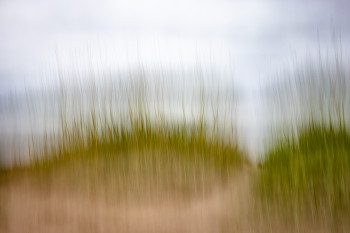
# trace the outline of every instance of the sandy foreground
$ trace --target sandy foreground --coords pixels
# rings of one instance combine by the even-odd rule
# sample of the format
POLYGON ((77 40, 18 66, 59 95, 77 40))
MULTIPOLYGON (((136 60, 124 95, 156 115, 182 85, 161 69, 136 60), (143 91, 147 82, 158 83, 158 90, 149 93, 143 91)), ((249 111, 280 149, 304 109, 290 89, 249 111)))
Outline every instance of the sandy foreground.
MULTIPOLYGON (((252 182, 251 173, 247 171, 242 171, 225 187, 215 189, 210 195, 200 198, 194 198, 186 201, 175 198, 157 203, 143 203, 130 201, 124 202, 107 202, 102 196, 92 199, 87 198, 82 195, 73 195, 68 191, 63 192, 54 188, 44 191, 34 187, 25 179, 4 184, 1 188, 1 194, 2 198, 0 232, 18 233, 35 232, 39 233, 70 232, 153 232, 199 232, 203 233, 216 232, 295 232, 286 226, 276 221, 272 224, 261 221, 257 214, 251 215, 254 209, 252 199, 252 182)), ((305 226, 299 229, 300 232, 328 232, 326 228, 312 229, 305 226)))

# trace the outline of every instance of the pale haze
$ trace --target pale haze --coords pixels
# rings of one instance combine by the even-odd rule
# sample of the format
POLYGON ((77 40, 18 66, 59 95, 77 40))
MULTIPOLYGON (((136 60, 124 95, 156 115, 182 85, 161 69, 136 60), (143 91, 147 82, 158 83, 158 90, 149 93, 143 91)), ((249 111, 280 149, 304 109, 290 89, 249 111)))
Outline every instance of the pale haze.
POLYGON ((334 34, 342 38, 342 45, 345 49, 349 47, 350 39, 350 2, 344 1, 288 0, 284 1, 270 0, 220 0, 216 1, 212 0, 134 0, 122 1, 102 0, 98 1, 84 0, 1 0, 0 5, 0 93, 4 95, 15 92, 24 92, 26 88, 39 88, 44 85, 54 85, 58 62, 68 71, 76 68, 76 63, 89 63, 102 72, 106 72, 133 67, 140 63, 147 67, 163 65, 178 68, 195 66, 199 63, 204 66, 208 65, 224 70, 230 70, 230 75, 220 78, 230 87, 237 89, 244 97, 242 107, 238 109, 238 118, 248 136, 246 142, 253 152, 263 142, 259 135, 267 126, 261 125, 261 118, 266 115, 261 108, 258 92, 268 84, 275 72, 288 65, 293 56, 302 56, 310 52, 331 47, 334 34))
POLYGON ((189 0, 183 1, 158 0, 142 1, 138 0, 126 1, 84 1, 78 0, 72 1, 56 0, 46 1, 2 0, 0 4, 0 73, 1 94, 17 88, 25 83, 37 82, 52 69, 56 49, 63 55, 78 49, 82 55, 88 46, 94 55, 112 51, 120 67, 127 63, 133 63, 139 55, 151 64, 151 60, 177 63, 180 57, 186 63, 195 62, 197 56, 218 64, 229 64, 235 71, 235 78, 246 87, 256 87, 269 73, 273 67, 282 65, 293 53, 303 53, 307 49, 313 49, 330 42, 332 30, 341 32, 344 42, 348 38, 350 30, 348 13, 350 5, 347 1, 252 1, 214 1, 210 0, 204 1, 189 0), (138 51, 134 56, 136 46, 138 51))

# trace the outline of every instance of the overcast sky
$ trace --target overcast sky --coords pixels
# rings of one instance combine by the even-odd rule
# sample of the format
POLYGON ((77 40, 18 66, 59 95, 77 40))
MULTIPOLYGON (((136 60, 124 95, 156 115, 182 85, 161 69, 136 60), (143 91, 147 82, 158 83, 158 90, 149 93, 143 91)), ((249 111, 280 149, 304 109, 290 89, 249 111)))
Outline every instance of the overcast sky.
MULTIPOLYGON (((54 85, 57 80, 57 66, 68 72, 78 68, 81 73, 89 73, 92 69, 109 73, 119 69, 130 69, 139 63, 148 68, 171 67, 177 69, 183 69, 201 63, 202 67, 212 67, 222 70, 229 70, 230 77, 223 76, 230 85, 224 86, 230 90, 236 85, 244 95, 237 107, 237 125, 241 140, 252 158, 256 158, 262 151, 264 144, 264 136, 271 128, 275 120, 265 104, 269 105, 273 103, 264 103, 258 91, 268 83, 274 74, 290 64, 292 59, 305 57, 309 53, 317 53, 318 49, 325 50, 332 48, 332 33, 342 38, 343 53, 349 56, 350 40, 350 0, 345 0, 0 0, 0 106, 3 94, 23 91, 28 87, 39 88, 43 85, 54 85)), ((10 138, 4 129, 14 124, 10 122, 22 123, 25 114, 9 115, 4 110, 0 116, 0 131, 6 140, 10 138)), ((24 131, 23 126, 17 129, 24 131)))
POLYGON ((216 64, 233 68, 237 82, 245 88, 255 88, 265 80, 271 73, 283 66, 294 53, 302 54, 319 46, 326 47, 330 44, 332 31, 341 32, 344 47, 348 47, 350 40, 350 1, 342 0, 231 0, 71 0, 0 0, 0 93, 6 93, 12 90, 19 89, 25 85, 37 85, 54 70, 56 58, 61 59, 63 65, 69 67, 73 58, 82 61, 88 57, 99 57, 102 69, 111 69, 116 66, 126 67, 140 59, 148 66, 160 63, 176 65, 191 65, 197 62, 216 64))

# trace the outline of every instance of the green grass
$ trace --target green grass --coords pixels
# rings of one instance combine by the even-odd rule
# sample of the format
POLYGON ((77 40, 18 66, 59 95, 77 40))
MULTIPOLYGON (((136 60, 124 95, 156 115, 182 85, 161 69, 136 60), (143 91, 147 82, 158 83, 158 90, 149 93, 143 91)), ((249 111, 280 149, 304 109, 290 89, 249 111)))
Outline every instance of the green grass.
MULTIPOLYGON (((203 90, 199 92, 201 101, 197 115, 188 116, 184 109, 180 119, 167 118, 159 103, 151 108, 151 102, 148 98, 150 92, 156 88, 148 86, 141 79, 134 83, 129 83, 125 90, 100 88, 92 82, 87 90, 80 87, 71 89, 61 81, 61 89, 57 101, 57 112, 60 126, 50 134, 50 123, 45 127, 43 132, 38 136, 33 133, 28 145, 28 149, 30 153, 30 163, 25 165, 19 161, 10 171, 4 172, 14 177, 29 177, 36 184, 44 188, 56 186, 63 190, 69 186, 71 190, 93 196, 99 193, 103 193, 110 197, 117 195, 120 199, 134 197, 138 198, 157 199, 175 193, 182 196, 201 195, 208 193, 213 186, 224 184, 227 179, 246 162, 243 152, 238 149, 237 138, 234 138, 234 130, 228 131, 225 124, 219 122, 219 107, 212 109, 214 122, 209 124, 206 118, 203 90), (126 109, 120 110, 120 105, 125 106, 121 99, 127 100, 126 109), (101 105, 101 101, 109 100, 108 105, 101 105), (127 96, 121 96, 120 92, 127 96), (219 129, 222 125, 224 130, 219 129)), ((32 100, 28 96, 29 117, 34 120, 36 108, 32 100)), ((42 98, 45 110, 50 111, 50 105, 42 98)), ((36 128, 34 122, 32 128, 36 128)))
POLYGON ((268 154, 262 166, 258 179, 258 192, 263 204, 268 211, 275 209, 295 225, 303 219, 307 219, 316 222, 320 221, 329 223, 334 231, 341 222, 347 224, 350 217, 350 135, 344 126, 319 124, 314 123, 309 126, 302 129, 300 134, 297 139, 286 140, 282 142, 268 154))
POLYGON ((272 135, 279 135, 284 133, 285 138, 274 144, 273 148, 266 154, 257 178, 256 192, 259 203, 265 211, 267 217, 273 212, 284 221, 293 226, 296 232, 301 224, 306 222, 329 228, 333 232, 339 232, 349 228, 350 210, 350 138, 348 121, 349 99, 348 91, 350 72, 341 52, 341 48, 335 47, 333 56, 327 54, 326 58, 322 58, 321 52, 314 60, 310 58, 299 67, 294 67, 286 75, 292 79, 277 86, 276 91, 280 98, 276 98, 277 102, 285 113, 284 118, 290 120, 293 131, 280 129, 272 135))
MULTIPOLYGON (((26 170, 31 174, 35 174, 39 178, 41 183, 56 183, 59 176, 63 176, 64 180, 69 182, 72 186, 90 194, 103 191, 125 197, 135 195, 144 194, 150 198, 155 198, 159 195, 177 192, 181 195, 202 194, 207 193, 210 187, 221 181, 225 181, 232 173, 242 165, 244 161, 237 147, 214 138, 209 140, 203 135, 207 134, 196 130, 188 135, 188 129, 181 126, 174 126, 170 129, 162 128, 155 132, 151 129, 143 128, 135 128, 131 130, 119 129, 119 133, 97 137, 93 140, 90 138, 85 141, 76 141, 76 136, 69 135, 71 142, 61 143, 55 153, 45 157, 41 155, 35 158, 26 170)), ((67 185, 66 181, 61 185, 67 185)))
MULTIPOLYGON (((10 170, 0 172, 1 183, 14 178, 29 178, 34 184, 44 188, 81 193, 91 197, 103 195, 109 200, 137 199, 155 201, 166 198, 201 196, 208 194, 217 185, 225 185, 226 181, 247 162, 243 153, 238 147, 238 138, 232 123, 225 121, 225 117, 235 111, 220 107, 220 101, 226 97, 218 95, 209 107, 202 84, 197 85, 199 105, 195 105, 195 111, 188 115, 183 103, 181 117, 169 115, 164 108, 166 95, 162 86, 149 86, 142 77, 121 87, 114 87, 112 83, 92 84, 86 87, 70 87, 62 82, 60 92, 52 109, 49 102, 42 98, 44 109, 58 113, 58 122, 53 121, 53 125, 58 124, 58 128, 51 132, 49 123, 38 138, 33 132, 28 146, 30 161, 28 165, 23 165, 20 161, 10 170), (212 113, 211 121, 207 119, 208 113, 212 113)), ((300 102, 300 118, 310 115, 311 122, 302 125, 297 136, 280 142, 271 151, 267 153, 256 178, 257 203, 261 205, 268 215, 274 211, 295 228, 304 219, 313 223, 326 222, 330 224, 333 231, 337 231, 338 223, 347 223, 350 218, 350 135, 346 126, 346 84, 347 70, 342 70, 340 61, 336 60, 336 68, 321 64, 300 69, 294 84, 289 82, 279 90, 281 95, 291 94, 287 98, 288 103, 300 102)), ((36 108, 28 96, 29 118, 34 119, 36 108)), ((183 93, 182 100, 188 102, 192 100, 186 100, 183 93)), ((46 123, 51 120, 44 117, 46 123)))

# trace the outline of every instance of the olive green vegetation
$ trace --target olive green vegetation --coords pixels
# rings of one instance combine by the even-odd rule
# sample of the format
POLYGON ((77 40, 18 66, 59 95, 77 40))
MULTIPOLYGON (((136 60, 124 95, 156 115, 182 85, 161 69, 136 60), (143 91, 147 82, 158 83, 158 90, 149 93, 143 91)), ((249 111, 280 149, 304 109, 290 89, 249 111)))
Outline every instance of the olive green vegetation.
POLYGON ((308 216, 316 219, 320 217, 327 217, 336 219, 340 216, 346 216, 350 217, 350 136, 345 128, 326 127, 322 125, 312 125, 303 130, 298 139, 286 141, 269 153, 265 162, 263 163, 259 183, 260 191, 263 199, 269 205, 273 202, 283 213, 298 214, 303 213, 302 217, 308 216))
POLYGON ((50 153, 48 157, 38 156, 33 160, 28 170, 37 174, 43 173, 46 180, 51 173, 53 181, 59 173, 67 178, 63 178, 70 181, 72 185, 92 194, 98 192, 117 193, 121 196, 129 197, 133 195, 154 198, 165 193, 194 194, 203 194, 219 181, 224 182, 230 174, 240 167, 244 161, 236 146, 219 140, 219 137, 207 138, 207 132, 199 126, 191 126, 191 135, 184 126, 165 126, 154 129, 141 123, 131 129, 126 129, 122 127, 108 128, 102 131, 102 136, 94 137, 91 130, 87 140, 82 140, 82 135, 77 135, 76 131, 71 132, 75 135, 66 134, 69 140, 61 143, 54 153, 50 153))
MULTIPOLYGON (((309 119, 299 127, 294 125, 294 137, 287 136, 282 140, 267 154, 262 164, 257 181, 257 195, 260 202, 268 212, 275 210, 295 227, 305 219, 319 225, 330 227, 331 231, 339 232, 350 228, 350 136, 346 116, 348 95, 346 91, 349 85, 348 79, 350 72, 340 63, 341 59, 336 53, 335 66, 329 65, 333 62, 323 62, 320 57, 317 64, 308 61, 309 67, 293 71, 299 76, 295 78, 295 84, 289 83, 284 87, 284 96, 290 94, 295 102, 299 100, 299 106, 306 107, 298 114, 304 114, 309 119), (298 87, 293 93, 292 86, 298 87)), ((293 123, 301 124, 292 118, 293 123)))
MULTIPOLYGON (((31 160, 28 166, 15 165, 12 171, 0 171, 0 178, 4 180, 11 174, 29 177, 42 186, 55 186, 87 194, 93 196, 97 193, 104 194, 108 197, 130 198, 134 197, 152 200, 157 200, 169 196, 203 195, 210 192, 213 186, 224 184, 234 172, 241 169, 247 162, 243 152, 239 150, 235 130, 230 123, 218 121, 231 113, 229 109, 219 109, 219 97, 208 112, 203 91, 200 86, 198 113, 189 117, 184 108, 181 119, 169 118, 164 109, 164 92, 155 97, 152 104, 149 98, 149 93, 163 88, 149 87, 141 80, 136 83, 130 83, 125 90, 117 89, 99 89, 93 83, 85 94, 81 86, 69 93, 67 86, 62 83, 57 105, 59 122, 59 127, 54 133, 50 133, 48 128, 44 129, 43 136, 38 138, 33 134, 29 148, 31 160), (211 123, 206 118, 210 110, 213 114, 211 123), (107 105, 100 103, 107 99, 107 105), (91 100, 86 105, 85 99, 91 100)), ((286 95, 301 106, 300 114, 310 115, 311 121, 299 128, 299 134, 291 139, 283 140, 267 153, 256 178, 256 193, 257 201, 268 214, 274 209, 295 227, 302 218, 317 222, 325 220, 331 224, 332 231, 337 231, 338 223, 343 222, 350 218, 350 137, 346 123, 345 115, 349 71, 343 71, 340 61, 336 59, 336 68, 321 64, 304 68, 296 72, 295 82, 279 88, 277 95, 286 95), (287 94, 295 86, 295 92, 287 94), (313 116, 321 116, 316 121, 313 116)), ((291 106, 283 103, 282 98, 276 98, 282 106, 291 106)), ((30 109, 35 110, 33 106, 28 100, 30 109)))
MULTIPOLYGON (((182 118, 176 121, 166 118, 164 112, 158 106, 151 108, 147 96, 147 88, 144 82, 138 83, 136 90, 122 92, 127 93, 127 108, 121 111, 117 97, 112 93, 121 93, 120 89, 108 91, 97 88, 96 84, 91 85, 92 92, 83 93, 81 88, 68 94, 68 87, 62 83, 61 90, 58 101, 59 128, 53 133, 49 134, 49 128, 45 128, 42 136, 37 137, 33 134, 29 143, 30 159, 29 165, 22 166, 18 163, 12 169, 12 174, 29 177, 41 186, 71 187, 72 191, 83 192, 92 196, 98 193, 103 193, 108 196, 117 194, 121 199, 133 197, 153 199, 176 193, 180 195, 204 195, 215 185, 224 184, 228 177, 247 162, 238 147, 234 137, 234 129, 226 133, 219 129, 218 116, 218 109, 212 110, 214 122, 210 126, 205 117, 205 103, 201 101, 199 115, 190 119, 183 110, 182 118), (109 98, 109 105, 101 107, 99 100, 109 98), (83 99, 87 96, 90 100, 86 106, 83 99)), ((203 97, 202 89, 199 94, 203 97)))

